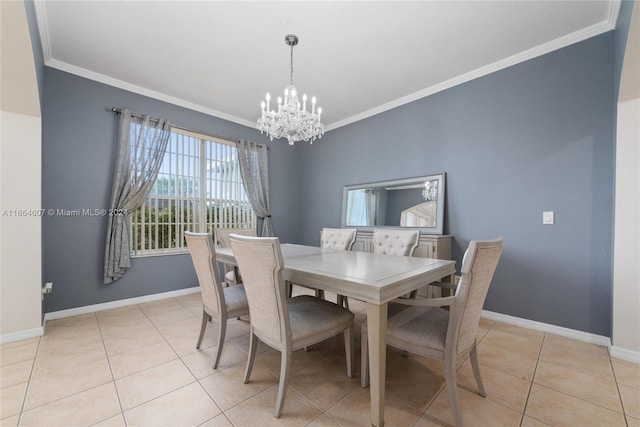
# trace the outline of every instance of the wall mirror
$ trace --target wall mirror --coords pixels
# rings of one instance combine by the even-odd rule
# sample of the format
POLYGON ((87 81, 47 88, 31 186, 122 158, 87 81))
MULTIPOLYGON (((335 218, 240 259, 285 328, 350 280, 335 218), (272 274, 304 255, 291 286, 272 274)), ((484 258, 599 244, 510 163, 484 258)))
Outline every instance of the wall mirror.
POLYGON ((445 173, 432 175, 380 182, 344 186, 342 216, 342 227, 380 227, 384 226, 403 227, 417 227, 427 234, 443 234, 445 194, 445 173))

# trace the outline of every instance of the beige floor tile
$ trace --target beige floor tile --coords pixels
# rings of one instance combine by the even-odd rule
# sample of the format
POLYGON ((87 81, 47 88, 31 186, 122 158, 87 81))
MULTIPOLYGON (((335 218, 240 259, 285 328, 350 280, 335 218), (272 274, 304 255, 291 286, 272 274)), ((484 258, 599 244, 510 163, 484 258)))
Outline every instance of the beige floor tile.
POLYGON ((442 427, 447 425, 440 420, 433 418, 430 415, 424 414, 421 417, 412 427, 442 427))
POLYGON ((122 413, 119 413, 119 414, 105 420, 96 424, 92 425, 92 427, 127 427, 122 413))
MULTIPOLYGON (((477 394, 458 387, 457 389, 458 403, 463 419, 469 423, 473 420, 472 425, 498 427, 505 426, 519 426, 522 415, 521 413, 486 398, 482 397, 477 394)), ((426 414, 444 422, 450 425, 455 425, 453 414, 448 397, 447 389, 445 388, 438 396, 432 405, 427 409, 426 414)))
POLYGON ((323 414, 318 417, 308 424, 307 423, 306 427, 340 427, 340 425, 338 424, 333 420, 329 417, 323 414))
POLYGON ((238 364, 209 376, 199 381, 219 407, 225 411, 277 383, 277 378, 259 363, 255 362, 253 367, 249 383, 243 384, 245 368, 245 364, 238 364))
POLYGON ((340 365, 327 360, 322 360, 317 364, 313 364, 289 376, 289 386, 303 396, 317 407, 324 411, 359 386, 359 380, 355 378, 348 378, 344 362, 340 365))
POLYGON ((233 427, 233 426, 224 413, 221 414, 215 417, 200 425, 199 427, 233 427))
POLYGON ((620 395, 621 395, 625 415, 638 419, 640 419, 640 388, 631 387, 625 384, 619 384, 620 395))
POLYGON ((112 381, 112 377, 110 368, 106 358, 89 363, 34 378, 30 381, 25 402, 25 410, 31 409, 95 387, 112 381))
POLYGON ((0 386, 3 388, 28 381, 29 380, 34 363, 31 359, 24 361, 0 367, 0 386))
POLYGON ((212 347, 199 350, 182 358, 183 361, 197 379, 201 379, 220 371, 228 368, 237 364, 244 364, 248 356, 231 343, 226 343, 223 348, 217 369, 213 369, 212 367, 217 347, 212 347))
POLYGON ((524 414, 550 425, 559 427, 590 426, 625 427, 624 415, 605 408, 551 389, 537 384, 533 384, 524 414))
POLYGON ((40 337, 36 337, 32 338, 16 341, 3 344, 0 345, 0 351, 18 347, 21 347, 27 345, 35 344, 39 343, 40 337))
POLYGON ((55 375, 68 370, 74 370, 83 365, 96 362, 107 358, 104 346, 101 341, 95 341, 89 344, 78 346, 72 346, 69 348, 54 352, 38 352, 33 368, 32 378, 38 378, 50 375, 55 375))
POLYGON ((544 333, 498 322, 496 322, 483 338, 482 343, 521 354, 530 357, 538 358, 544 337, 544 333))
MULTIPOLYGON (((292 357, 290 371, 290 375, 294 375, 298 372, 303 369, 328 363, 328 361, 320 356, 317 351, 302 349, 292 352, 292 357)), ((258 361, 276 376, 279 377, 281 361, 281 352, 270 348, 269 350, 256 356, 256 361, 258 361)), ((342 366, 345 366, 343 358, 342 366)))
POLYGON ((592 375, 610 379, 614 378, 610 359, 606 348, 601 346, 578 341, 563 337, 547 334, 543 346, 540 356, 540 359, 563 367, 583 372, 588 372, 592 375))
POLYGON ((627 423, 627 427, 640 427, 640 419, 638 419, 627 416, 626 419, 627 423))
POLYGON ((129 352, 118 354, 108 359, 110 363, 114 378, 118 379, 176 359, 179 357, 166 342, 163 341, 156 344, 152 344, 129 352))
POLYGON ((617 382, 621 384, 625 384, 632 387, 640 388, 640 364, 626 361, 618 359, 612 358, 611 360, 617 382))
MULTIPOLYGON (((157 326, 158 331, 166 338, 170 337, 181 336, 187 334, 195 337, 196 342, 201 328, 201 317, 191 316, 175 322, 169 323, 163 323, 157 326)), ((217 330, 217 325, 213 322, 208 322, 207 329, 212 332, 217 330)))
POLYGON ((444 379, 424 367, 413 355, 403 356, 401 352, 394 349, 388 349, 387 356, 386 395, 391 395, 412 406, 417 409, 424 410, 435 398, 444 385, 444 379))
MULTIPOLYGON (((335 405, 328 409, 325 413, 340 425, 352 427, 358 426, 367 427, 371 426, 370 388, 364 389, 357 387, 335 405)), ((421 414, 421 410, 417 409, 412 406, 405 403, 396 397, 387 395, 384 410, 385 426, 411 426, 417 421, 421 414)))
POLYGON ((279 427, 283 427, 304 426, 319 416, 321 412, 319 410, 290 388, 287 392, 285 399, 281 417, 275 419, 274 412, 278 387, 275 385, 244 401, 226 412, 226 415, 235 427, 253 427, 257 426, 266 427, 270 426, 279 427))
POLYGON ((104 338, 104 343, 108 356, 111 357, 121 354, 140 349, 144 347, 164 342, 164 339, 160 333, 154 328, 145 328, 147 329, 124 332, 120 335, 106 336, 104 338))
POLYGON ((546 427, 549 425, 540 421, 525 415, 522 420, 521 427, 546 427))
POLYGON ((39 342, 29 344, 20 346, 10 347, 0 350, 0 366, 5 366, 34 359, 39 345, 39 342))
POLYGON ((20 415, 17 415, 9 417, 0 419, 0 427, 17 427, 19 421, 20 415))
POLYGON ((197 381, 193 383, 164 395, 125 412, 126 425, 139 426, 167 427, 182 426, 196 426, 220 414, 221 411, 197 381))
POLYGON ((156 326, 165 325, 178 322, 187 319, 199 318, 201 317, 196 315, 177 302, 172 300, 165 300, 156 302, 142 304, 139 306, 152 323, 156 326))
POLYGON ((499 347, 487 344, 485 339, 478 347, 478 359, 480 364, 486 366, 496 369, 517 377, 526 381, 531 381, 534 374, 537 361, 536 357, 527 356, 499 347))
POLYGON ((613 379, 605 379, 601 377, 596 377, 583 372, 565 368, 545 361, 540 361, 538 365, 534 379, 535 383, 607 408, 617 412, 623 413, 617 387, 613 379))
POLYGON ((123 410, 127 410, 189 384, 194 382, 195 378, 186 367, 181 360, 174 360, 117 380, 115 380, 123 410))
POLYGON ((102 344, 102 337, 99 328, 95 327, 87 328, 83 328, 76 331, 71 331, 67 326, 64 333, 48 333, 41 338, 38 353, 39 356, 53 354, 51 353, 65 352, 73 349, 95 345, 102 344))
POLYGON ((24 382, 22 383, 0 388, 0 418, 4 418, 19 414, 22 410, 22 406, 24 401, 28 383, 24 382))
POLYGON ((121 410, 113 383, 108 383, 67 397, 23 413, 20 422, 20 426, 88 426, 108 419, 118 414, 121 410))
MULTIPOLYGON (((487 398, 488 399, 522 413, 524 410, 530 387, 530 382, 490 367, 481 365, 480 370, 487 398)), ((478 387, 473 372, 470 361, 466 361, 462 367, 457 371, 458 379, 458 385, 474 393, 478 393, 478 387)))
POLYGON ((63 329, 67 328, 72 329, 76 329, 93 328, 97 327, 97 318, 95 313, 89 313, 85 314, 79 315, 46 321, 46 335, 53 333, 58 329, 63 329))
POLYGON ((105 321, 112 319, 121 319, 129 317, 144 316, 144 314, 140 308, 136 305, 129 305, 106 310, 99 311, 95 313, 99 323, 101 324, 105 321))

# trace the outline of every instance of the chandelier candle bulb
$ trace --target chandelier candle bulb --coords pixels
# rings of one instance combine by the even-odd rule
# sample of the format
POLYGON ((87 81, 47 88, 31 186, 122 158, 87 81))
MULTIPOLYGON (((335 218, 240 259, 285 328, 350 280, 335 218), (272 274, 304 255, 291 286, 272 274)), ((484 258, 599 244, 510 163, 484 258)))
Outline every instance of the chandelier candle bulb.
POLYGON ((303 96, 303 106, 302 110, 305 111, 306 111, 306 108, 307 96, 305 93, 303 96))

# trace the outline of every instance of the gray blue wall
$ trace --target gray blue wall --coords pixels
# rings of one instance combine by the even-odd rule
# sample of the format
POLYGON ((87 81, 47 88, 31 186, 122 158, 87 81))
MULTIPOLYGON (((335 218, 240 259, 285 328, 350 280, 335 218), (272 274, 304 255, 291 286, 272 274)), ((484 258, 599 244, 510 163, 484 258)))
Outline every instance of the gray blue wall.
MULTIPOLYGON (((166 117, 177 125, 205 133, 268 143, 268 138, 260 135, 256 130, 102 84, 46 67, 44 75, 43 138, 43 207, 47 209, 89 209, 108 208, 115 157, 116 114, 110 112, 111 107, 127 107, 136 112, 149 114, 153 117, 166 117)), ((54 282, 54 292, 45 298, 45 312, 49 312, 197 286, 195 274, 189 255, 176 255, 133 259, 131 270, 120 280, 110 285, 102 285, 104 247, 107 217, 60 216, 54 215, 43 218, 43 255, 44 261, 43 280, 54 282)), ((291 206, 287 171, 294 162, 295 150, 286 144, 271 144, 269 167, 272 171, 272 203, 276 206, 291 206)), ((292 210, 285 209, 274 218, 274 229, 284 241, 295 240, 298 218, 292 210)))
POLYGON ((304 219, 299 235, 301 243, 317 244, 320 227, 340 225, 342 186, 351 184, 426 175, 443 171, 447 173, 445 232, 454 236, 453 256, 459 262, 470 240, 504 236, 506 246, 485 306, 488 310, 606 336, 611 332, 611 242, 614 141, 614 34, 610 32, 330 132, 317 145, 299 147, 297 160, 305 172, 301 177, 305 190, 300 196, 299 213, 304 219), (555 211, 556 225, 542 225, 542 211, 555 211))
MULTIPOLYGON (((245 138, 271 145, 270 162, 274 231, 285 242, 319 244, 319 230, 325 226, 339 227, 343 185, 447 172, 446 233, 454 235, 454 258, 460 261, 469 240, 504 236, 507 245, 486 304, 488 310, 608 336, 611 328, 611 267, 614 99, 614 33, 609 33, 330 132, 313 145, 270 142, 255 130, 48 68, 44 71, 43 136, 43 208, 77 209, 107 207, 113 167, 116 116, 107 110, 111 107, 126 107, 158 117, 167 117, 176 125, 232 138, 245 138), (556 225, 542 226, 542 211, 556 212, 556 225)), ((55 291, 44 300, 47 312, 195 286, 196 282, 188 254, 134 260, 130 273, 113 285, 101 285, 106 219, 93 217, 52 217, 43 218, 44 280, 55 282, 55 291)))

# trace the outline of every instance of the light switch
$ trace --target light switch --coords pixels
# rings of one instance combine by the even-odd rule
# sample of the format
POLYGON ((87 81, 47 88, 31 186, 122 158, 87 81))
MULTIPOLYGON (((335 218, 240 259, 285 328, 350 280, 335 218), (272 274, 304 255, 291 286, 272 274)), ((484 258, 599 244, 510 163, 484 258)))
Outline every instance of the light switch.
POLYGON ((554 224, 554 212, 552 211, 545 211, 547 212, 543 212, 543 224, 547 225, 551 225, 554 224))

